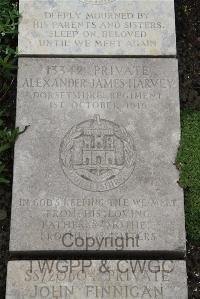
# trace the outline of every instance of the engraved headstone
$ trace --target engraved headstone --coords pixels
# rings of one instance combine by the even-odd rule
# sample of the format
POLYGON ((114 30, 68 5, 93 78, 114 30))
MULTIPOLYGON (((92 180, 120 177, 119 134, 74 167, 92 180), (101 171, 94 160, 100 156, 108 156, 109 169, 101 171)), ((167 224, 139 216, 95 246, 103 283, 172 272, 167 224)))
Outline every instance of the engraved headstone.
POLYGON ((20 0, 20 12, 22 16, 20 21, 19 30, 19 54, 24 55, 129 55, 148 55, 152 56, 165 55, 176 55, 176 38, 175 31, 174 0, 140 0, 136 1, 132 0, 78 0, 20 0))
POLYGON ((179 102, 177 60, 173 59, 144 59, 114 58, 110 59, 96 58, 78 59, 66 58, 20 58, 19 63, 17 111, 16 124, 22 131, 27 128, 18 138, 15 149, 15 158, 10 248, 11 252, 30 251, 50 251, 92 250, 132 251, 144 254, 171 251, 178 255, 185 253, 185 237, 183 193, 177 182, 179 175, 174 163, 180 136, 179 102))
POLYGON ((73 299, 77 298, 86 299, 92 299, 97 298, 110 299, 114 298, 123 299, 139 298, 176 299, 187 299, 186 270, 185 261, 133 260, 129 261, 121 260, 105 261, 95 260, 45 261, 17 261, 9 262, 8 267, 7 288, 6 299, 15 299, 20 298, 31 299, 35 298, 40 299, 44 298, 53 299, 73 299))

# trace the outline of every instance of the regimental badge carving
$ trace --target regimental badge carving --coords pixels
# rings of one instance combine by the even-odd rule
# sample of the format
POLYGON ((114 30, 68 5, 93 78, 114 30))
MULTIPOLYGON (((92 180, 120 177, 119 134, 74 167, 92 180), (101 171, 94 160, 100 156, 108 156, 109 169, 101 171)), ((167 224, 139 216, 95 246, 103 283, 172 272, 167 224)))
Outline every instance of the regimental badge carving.
POLYGON ((110 3, 115 1, 117 0, 79 0, 82 2, 88 4, 102 5, 110 3))
POLYGON ((132 137, 127 131, 126 129, 111 121, 101 119, 99 115, 95 115, 94 118, 83 122, 71 128, 62 140, 60 147, 60 163, 64 173, 74 184, 83 189, 95 192, 101 192, 110 190, 116 188, 125 182, 129 178, 133 171, 136 159, 136 153, 132 137))

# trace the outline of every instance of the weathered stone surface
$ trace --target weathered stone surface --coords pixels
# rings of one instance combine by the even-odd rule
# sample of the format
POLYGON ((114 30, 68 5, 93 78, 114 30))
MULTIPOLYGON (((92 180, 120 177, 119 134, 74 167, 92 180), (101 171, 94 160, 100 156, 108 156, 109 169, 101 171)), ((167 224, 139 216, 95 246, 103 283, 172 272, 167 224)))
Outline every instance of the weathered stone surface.
POLYGON ((178 80, 177 61, 173 59, 105 59, 101 58, 91 59, 34 58, 34 59, 19 59, 17 114, 17 126, 22 130, 29 125, 25 132, 16 141, 12 213, 12 221, 10 251, 34 251, 105 250, 131 250, 146 254, 147 252, 172 251, 179 254, 185 252, 185 238, 183 193, 178 184, 178 171, 174 165, 180 134, 178 80))
POLYGON ((126 299, 136 298, 179 299, 187 299, 186 267, 184 261, 162 261, 154 260, 128 261, 123 260, 103 261, 99 260, 59 261, 19 261, 9 262, 8 267, 7 288, 6 299, 20 299, 24 298, 28 299, 35 298, 40 299, 44 298, 51 299, 72 299, 79 298, 83 299, 90 298, 100 298, 109 299, 113 298, 126 299))
POLYGON ((149 55, 153 56, 160 55, 176 55, 175 17, 174 16, 174 0, 141 0, 135 1, 131 0, 127 1, 121 0, 88 0, 53 0, 49 1, 45 0, 20 0, 20 12, 22 16, 19 28, 19 54, 26 54, 59 55, 149 55))

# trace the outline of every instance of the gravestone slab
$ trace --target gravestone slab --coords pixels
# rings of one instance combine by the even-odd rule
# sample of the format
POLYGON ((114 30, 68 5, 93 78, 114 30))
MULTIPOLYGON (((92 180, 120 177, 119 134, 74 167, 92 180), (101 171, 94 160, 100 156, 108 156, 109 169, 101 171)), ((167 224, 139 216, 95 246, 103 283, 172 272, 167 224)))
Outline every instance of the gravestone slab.
POLYGON ((120 250, 137 252, 143 255, 149 252, 172 252, 183 255, 185 251, 185 237, 183 192, 177 183, 179 175, 174 163, 180 136, 179 101, 177 59, 172 59, 86 58, 79 59, 65 58, 20 58, 19 63, 17 111, 16 125, 22 131, 27 128, 18 138, 15 149, 15 158, 10 248, 12 252, 62 251, 66 253, 73 250, 90 251, 120 250))
POLYGON ((167 55, 176 55, 176 42, 175 27, 174 4, 174 0, 139 0, 137 1, 131 0, 53 0, 49 1, 45 0, 20 0, 20 12, 22 16, 19 27, 19 54, 24 55, 106 55, 148 55, 152 56, 167 55))
POLYGON ((121 260, 104 261, 98 260, 42 261, 15 261, 9 262, 8 267, 7 286, 6 299, 19 299, 23 298, 30 299, 35 298, 40 299, 44 298, 51 299, 72 299, 79 298, 83 299, 90 298, 100 298, 109 299, 113 298, 124 299, 138 298, 177 299, 187 299, 187 288, 186 267, 184 261, 134 260, 129 261, 121 260))

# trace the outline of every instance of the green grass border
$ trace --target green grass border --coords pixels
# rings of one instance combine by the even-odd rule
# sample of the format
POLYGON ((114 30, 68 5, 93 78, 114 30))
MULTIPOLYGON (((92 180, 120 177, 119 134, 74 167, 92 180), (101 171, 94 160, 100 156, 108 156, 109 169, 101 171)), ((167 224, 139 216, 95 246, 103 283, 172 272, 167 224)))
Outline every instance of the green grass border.
POLYGON ((181 110, 181 124, 182 128, 181 133, 181 142, 177 156, 176 161, 176 165, 180 172, 180 178, 179 182, 180 186, 184 189, 185 201, 186 224, 186 228, 188 239, 196 242, 200 242, 200 111, 188 110, 181 110))

